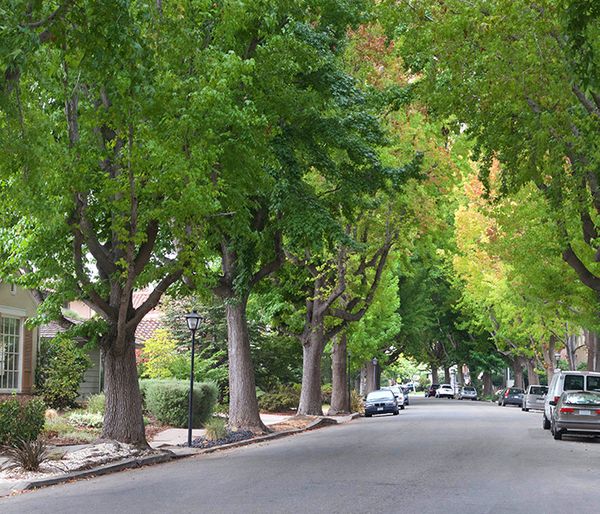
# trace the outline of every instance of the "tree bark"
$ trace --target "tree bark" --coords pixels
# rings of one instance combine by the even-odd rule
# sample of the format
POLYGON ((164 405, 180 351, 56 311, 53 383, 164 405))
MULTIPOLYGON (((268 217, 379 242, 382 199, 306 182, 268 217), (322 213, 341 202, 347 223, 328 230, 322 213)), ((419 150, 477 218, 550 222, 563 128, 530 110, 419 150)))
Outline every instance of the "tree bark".
POLYGON ((531 359, 526 359, 525 363, 526 363, 528 379, 528 384, 531 385, 539 385, 540 382, 539 377, 535 370, 535 360, 530 358, 531 359))
POLYGON ((366 376, 366 386, 365 395, 377 389, 376 384, 376 371, 374 366, 371 361, 367 361, 364 365, 366 376))
POLYGON ((458 385, 463 386, 465 385, 465 379, 464 375, 463 366, 462 364, 458 364, 457 367, 457 373, 458 381, 458 385))
POLYGON ((257 433, 263 433, 268 431, 260 417, 256 393, 254 370, 251 356, 249 336, 247 327, 246 314, 247 296, 237 300, 230 298, 226 303, 226 311, 228 335, 229 381, 229 427, 233 430, 247 430, 257 433))
POLYGON ((332 393, 331 406, 327 415, 334 415, 350 412, 350 402, 348 386, 347 363, 347 338, 344 331, 339 337, 337 341, 334 342, 332 352, 332 393))
POLYGON ((436 364, 432 364, 431 366, 432 384, 438 384, 439 382, 438 367, 436 364))
POLYGON ((132 336, 128 341, 126 346, 119 351, 118 347, 106 344, 102 346, 104 373, 104 380, 106 403, 102 435, 102 439, 111 439, 141 447, 147 447, 143 418, 141 397, 137 375, 134 340, 132 336))
POLYGON ((524 388, 524 381, 523 370, 522 359, 520 356, 516 356, 513 360, 512 364, 514 377, 514 387, 519 388, 524 388))
POLYGON ((547 345, 542 345, 542 351, 544 362, 545 367, 547 372, 547 376, 548 384, 550 384, 554 374, 555 365, 556 365, 554 356, 555 350, 555 336, 550 336, 549 340, 547 345))
POLYGON ((450 383, 450 371, 448 366, 444 366, 444 375, 445 383, 450 383))
POLYGON ((491 373, 489 371, 485 371, 483 374, 483 395, 486 396, 491 396, 493 393, 493 386, 491 373))
POLYGON ((600 367, 598 360, 598 338, 597 334, 588 330, 584 331, 585 342, 587 349, 588 356, 587 357, 587 371, 597 371, 600 367))
POLYGON ((324 348, 323 328, 321 322, 311 332, 303 343, 303 366, 302 383, 300 399, 298 410, 298 415, 315 415, 319 416, 323 415, 322 409, 321 388, 321 361, 324 348))

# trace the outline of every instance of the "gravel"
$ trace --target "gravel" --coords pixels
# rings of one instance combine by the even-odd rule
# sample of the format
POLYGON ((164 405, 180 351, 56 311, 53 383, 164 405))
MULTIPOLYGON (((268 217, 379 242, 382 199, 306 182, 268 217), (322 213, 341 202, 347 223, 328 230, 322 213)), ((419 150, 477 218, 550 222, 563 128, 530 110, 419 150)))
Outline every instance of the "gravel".
POLYGON ((228 431, 227 437, 216 440, 208 440, 204 437, 197 438, 192 442, 192 446, 196 448, 209 448, 219 446, 244 440, 252 438, 255 434, 250 431, 228 431))

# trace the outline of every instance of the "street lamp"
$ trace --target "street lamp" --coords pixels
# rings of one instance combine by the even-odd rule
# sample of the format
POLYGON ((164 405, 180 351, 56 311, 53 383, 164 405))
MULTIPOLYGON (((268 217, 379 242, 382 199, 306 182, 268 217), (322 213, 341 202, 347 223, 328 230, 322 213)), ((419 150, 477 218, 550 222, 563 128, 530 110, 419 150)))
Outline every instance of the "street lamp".
POLYGON ((193 402, 194 369, 195 338, 195 334, 202 320, 201 316, 196 312, 198 311, 194 310, 185 316, 187 325, 192 334, 191 363, 189 396, 188 409, 188 447, 192 446, 193 402))

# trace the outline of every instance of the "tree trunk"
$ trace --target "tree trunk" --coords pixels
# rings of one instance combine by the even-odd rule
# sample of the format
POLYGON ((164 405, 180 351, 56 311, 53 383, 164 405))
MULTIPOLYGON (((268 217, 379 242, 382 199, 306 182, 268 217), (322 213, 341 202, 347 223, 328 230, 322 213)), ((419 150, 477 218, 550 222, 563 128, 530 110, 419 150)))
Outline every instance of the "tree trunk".
POLYGON ((366 395, 368 391, 368 376, 367 365, 368 364, 364 363, 361 367, 359 378, 359 394, 362 396, 366 396, 366 395))
POLYGON ((439 383, 438 366, 434 364, 431 365, 432 384, 437 384, 439 383))
POLYGON ((366 386, 365 395, 377 389, 376 380, 376 371, 375 367, 370 360, 365 363, 364 367, 366 372, 366 386))
POLYGON ((512 363, 514 378, 514 387, 523 389, 524 387, 523 367, 522 363, 522 359, 519 355, 513 359, 512 363))
POLYGON ((334 415, 350 412, 350 404, 347 369, 347 338, 344 332, 339 337, 337 341, 334 342, 332 352, 332 393, 331 406, 327 415, 334 415))
POLYGON ((449 367, 445 366, 444 367, 444 373, 445 383, 447 383, 449 384, 451 379, 449 367))
POLYGON ((584 331, 585 342, 587 349, 588 356, 587 361, 587 371, 597 371, 600 367, 598 356, 598 338, 597 334, 588 330, 584 331))
POLYGON ((526 359, 525 363, 527 368, 528 382, 529 385, 539 385, 540 382, 539 377, 535 370, 535 360, 533 359, 526 359))
POLYGON ((464 375, 463 366, 462 364, 458 364, 457 367, 457 371, 458 385, 463 386, 465 385, 465 379, 464 375))
POLYGON ((142 410, 142 405, 136 366, 134 340, 132 336, 127 342, 126 347, 119 350, 110 344, 103 345, 104 382, 106 402, 102 438, 116 440, 120 442, 142 447, 147 447, 142 410))
POLYGON ((231 297, 226 303, 226 311, 228 335, 229 383, 229 427, 234 430, 247 430, 257 433, 268 432, 260 417, 256 393, 254 370, 251 356, 246 314, 247 297, 235 300, 231 297))
POLYGON ((554 336, 551 336, 547 345, 542 345, 542 352, 544 360, 544 364, 547 372, 547 379, 549 385, 554 375, 555 364, 556 365, 554 354, 555 352, 555 340, 554 336))
POLYGON ((322 416, 321 381, 321 360, 324 347, 323 336, 323 327, 321 322, 317 327, 312 330, 306 341, 303 341, 303 363, 302 384, 298 414, 303 415, 311 415, 322 416))
POLYGON ((486 396, 491 396, 493 393, 493 386, 491 373, 489 371, 485 371, 483 374, 483 395, 486 396))

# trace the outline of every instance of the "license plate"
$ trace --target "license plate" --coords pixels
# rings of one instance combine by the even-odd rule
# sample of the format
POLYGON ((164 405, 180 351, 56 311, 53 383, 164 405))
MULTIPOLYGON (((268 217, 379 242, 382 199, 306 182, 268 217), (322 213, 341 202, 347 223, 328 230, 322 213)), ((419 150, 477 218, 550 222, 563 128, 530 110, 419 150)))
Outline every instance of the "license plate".
POLYGON ((579 410, 579 415, 584 415, 589 416, 593 413, 589 410, 579 410))
POLYGON ((377 411, 382 411, 385 409, 382 407, 377 407, 377 411))

